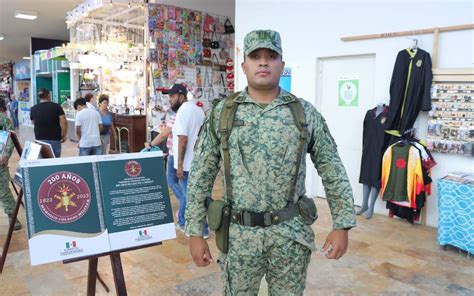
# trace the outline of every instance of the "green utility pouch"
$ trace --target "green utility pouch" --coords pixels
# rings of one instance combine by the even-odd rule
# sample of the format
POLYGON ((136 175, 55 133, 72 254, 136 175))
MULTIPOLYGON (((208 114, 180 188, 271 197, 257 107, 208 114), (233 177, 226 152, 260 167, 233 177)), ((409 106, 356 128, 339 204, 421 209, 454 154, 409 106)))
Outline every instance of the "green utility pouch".
POLYGON ((306 225, 311 225, 317 220, 318 216, 317 209, 314 200, 315 199, 309 198, 306 196, 302 196, 298 201, 298 208, 300 216, 302 217, 306 225))
POLYGON ((221 200, 215 200, 209 204, 208 211, 208 224, 210 229, 214 231, 218 231, 221 227, 225 209, 226 209, 227 205, 227 203, 221 200))
POLYGON ((211 230, 215 231, 216 235, 216 244, 219 250, 224 253, 228 252, 229 237, 230 217, 231 210, 229 205, 225 201, 221 200, 212 200, 211 198, 207 198, 206 202, 206 206, 208 211, 208 225, 211 230))

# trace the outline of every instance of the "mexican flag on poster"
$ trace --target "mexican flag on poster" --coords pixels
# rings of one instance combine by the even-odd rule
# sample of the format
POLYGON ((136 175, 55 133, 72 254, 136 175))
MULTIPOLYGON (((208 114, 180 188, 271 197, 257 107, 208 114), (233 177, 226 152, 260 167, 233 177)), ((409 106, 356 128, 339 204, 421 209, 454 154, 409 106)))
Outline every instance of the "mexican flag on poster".
POLYGON ((27 161, 22 169, 26 206, 30 256, 33 265, 92 255, 176 238, 165 176, 162 151, 149 153, 134 153, 119 155, 76 157, 27 161))

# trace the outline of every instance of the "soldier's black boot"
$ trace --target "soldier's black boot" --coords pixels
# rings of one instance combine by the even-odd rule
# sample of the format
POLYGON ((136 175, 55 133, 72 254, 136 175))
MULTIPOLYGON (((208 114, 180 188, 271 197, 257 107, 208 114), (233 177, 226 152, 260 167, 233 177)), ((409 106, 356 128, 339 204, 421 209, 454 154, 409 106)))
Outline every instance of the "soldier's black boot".
MULTIPOLYGON (((23 227, 22 226, 19 220, 17 218, 15 222, 14 229, 15 231, 19 230, 23 227)), ((11 220, 13 219, 13 214, 10 214, 8 215, 9 219, 9 220, 11 224, 11 220)))

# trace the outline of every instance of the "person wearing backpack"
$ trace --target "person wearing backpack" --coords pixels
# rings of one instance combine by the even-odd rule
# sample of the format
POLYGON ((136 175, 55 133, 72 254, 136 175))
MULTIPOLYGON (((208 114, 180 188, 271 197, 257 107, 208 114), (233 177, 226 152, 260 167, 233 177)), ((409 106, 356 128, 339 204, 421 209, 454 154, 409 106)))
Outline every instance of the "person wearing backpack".
POLYGON ((247 34, 244 40, 244 60, 242 67, 249 86, 240 93, 233 94, 215 105, 206 119, 198 141, 190 173, 186 214, 186 233, 190 235, 190 253, 197 266, 208 266, 213 260, 207 243, 202 237, 202 224, 208 216, 209 227, 216 231, 216 243, 221 252, 218 260, 222 273, 224 295, 257 295, 262 277, 268 282, 269 295, 303 295, 311 253, 316 250, 313 231, 310 225, 318 218, 314 199, 306 197, 305 182, 306 165, 305 156, 309 152, 312 161, 322 179, 333 220, 333 230, 328 234, 322 250, 328 259, 340 259, 348 248, 348 230, 356 225, 352 190, 346 173, 337 151, 337 147, 322 116, 310 103, 287 92, 279 87, 279 79, 284 68, 280 36, 278 32, 267 30, 257 30, 247 34), (222 159, 224 169, 224 200, 213 200, 209 198, 222 159))

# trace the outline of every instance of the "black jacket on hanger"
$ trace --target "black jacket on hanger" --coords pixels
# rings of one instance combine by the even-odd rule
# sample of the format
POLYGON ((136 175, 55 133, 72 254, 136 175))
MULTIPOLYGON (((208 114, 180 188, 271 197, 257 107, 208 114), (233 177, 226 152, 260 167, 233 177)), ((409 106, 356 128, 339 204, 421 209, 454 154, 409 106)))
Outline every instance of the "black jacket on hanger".
POLYGON ((429 53, 419 48, 414 53, 409 49, 404 49, 398 53, 394 67, 390 87, 390 100, 387 130, 397 130, 401 133, 406 130, 412 128, 415 121, 420 111, 427 111, 431 110, 431 95, 430 90, 433 76, 431 59, 429 53))

